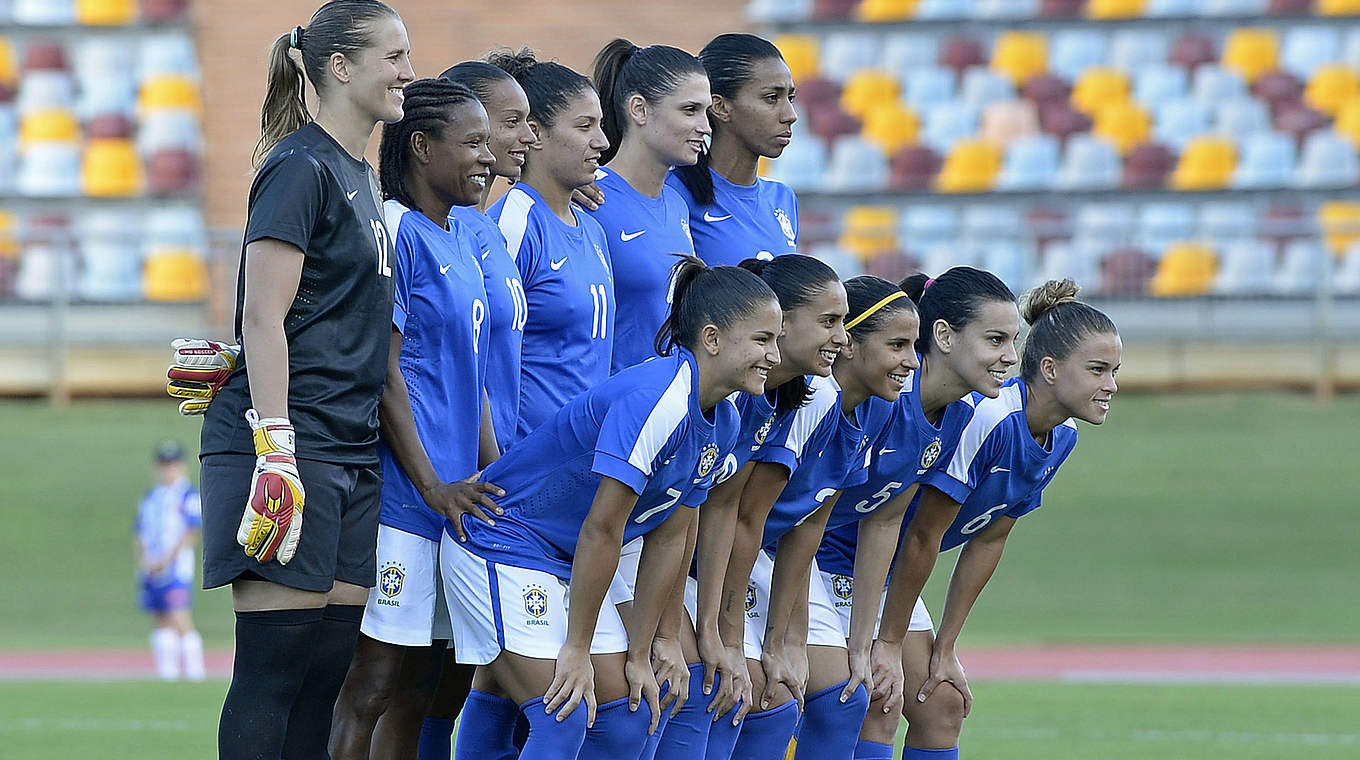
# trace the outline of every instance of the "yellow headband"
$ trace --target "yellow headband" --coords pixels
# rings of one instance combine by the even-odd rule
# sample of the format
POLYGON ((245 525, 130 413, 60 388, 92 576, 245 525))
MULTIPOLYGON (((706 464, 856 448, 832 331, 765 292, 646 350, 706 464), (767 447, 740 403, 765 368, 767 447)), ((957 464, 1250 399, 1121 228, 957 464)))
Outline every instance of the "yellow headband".
POLYGON ((904 291, 899 290, 884 298, 869 308, 859 315, 845 323, 844 327, 848 331, 852 329, 856 326, 891 302, 907 295, 904 291))

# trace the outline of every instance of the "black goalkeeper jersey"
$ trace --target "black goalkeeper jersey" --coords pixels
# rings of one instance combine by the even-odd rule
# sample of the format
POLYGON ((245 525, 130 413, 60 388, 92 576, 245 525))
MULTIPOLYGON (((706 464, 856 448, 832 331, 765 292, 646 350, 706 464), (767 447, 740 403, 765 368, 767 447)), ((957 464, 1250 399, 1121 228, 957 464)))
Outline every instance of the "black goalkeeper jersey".
MULTIPOLYGON (((295 245, 305 253, 299 288, 284 322, 289 354, 289 417, 295 428, 298 457, 345 465, 375 465, 378 422, 378 404, 384 385, 393 313, 392 242, 384 224, 376 175, 366 161, 355 160, 320 127, 311 122, 282 140, 268 155, 252 183, 237 287, 235 331, 240 342, 245 281, 245 245, 268 237, 295 245)), ((243 350, 242 361, 204 416, 201 453, 254 453, 250 427, 243 415, 252 406, 249 388, 249 354, 243 350)))

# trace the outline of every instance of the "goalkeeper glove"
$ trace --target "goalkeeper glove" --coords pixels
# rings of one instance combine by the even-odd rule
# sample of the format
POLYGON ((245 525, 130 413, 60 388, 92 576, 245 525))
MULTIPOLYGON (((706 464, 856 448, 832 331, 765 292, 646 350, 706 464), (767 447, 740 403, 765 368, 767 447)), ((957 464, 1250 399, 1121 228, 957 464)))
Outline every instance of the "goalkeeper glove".
POLYGON ((287 564, 293 557, 300 539, 305 495, 296 464, 294 429, 286 418, 260 418, 254 408, 246 411, 246 418, 252 427, 254 446, 257 457, 249 497, 237 534, 238 543, 243 546, 246 554, 264 563, 276 558, 280 564, 287 564))
POLYGON ((167 392, 171 397, 183 399, 178 410, 184 416, 202 415, 238 365, 240 347, 203 339, 179 338, 170 343, 173 350, 172 364, 167 371, 167 392))

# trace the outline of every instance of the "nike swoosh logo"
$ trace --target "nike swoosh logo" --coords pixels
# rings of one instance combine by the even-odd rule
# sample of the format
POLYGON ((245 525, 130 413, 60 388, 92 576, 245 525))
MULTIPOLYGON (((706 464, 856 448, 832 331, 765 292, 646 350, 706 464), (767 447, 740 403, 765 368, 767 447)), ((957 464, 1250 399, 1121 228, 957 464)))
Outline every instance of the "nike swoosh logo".
POLYGON ((886 455, 892 453, 897 449, 885 448, 880 450, 880 455, 886 455))
POLYGON ((564 257, 563 259, 550 261, 550 268, 554 271, 560 270, 567 260, 568 259, 564 257))
POLYGON ((1007 468, 997 466, 993 466, 989 471, 992 475, 1000 472, 1007 472, 1011 471, 1007 468))
POLYGON ((490 254, 490 250, 489 249, 483 252, 482 252, 480 257, 483 261, 490 254))
POLYGON ((451 264, 445 265, 439 267, 440 274, 445 275, 450 268, 451 264))
POLYGON ((347 193, 347 200, 352 201, 359 190, 355 190, 347 193))
POLYGON ((725 220, 731 218, 731 214, 717 217, 712 216, 711 212, 705 211, 703 218, 707 222, 716 222, 725 220))
POLYGON ((646 233, 645 229, 634 233, 620 232, 620 237, 621 241, 626 242, 630 241, 646 233))

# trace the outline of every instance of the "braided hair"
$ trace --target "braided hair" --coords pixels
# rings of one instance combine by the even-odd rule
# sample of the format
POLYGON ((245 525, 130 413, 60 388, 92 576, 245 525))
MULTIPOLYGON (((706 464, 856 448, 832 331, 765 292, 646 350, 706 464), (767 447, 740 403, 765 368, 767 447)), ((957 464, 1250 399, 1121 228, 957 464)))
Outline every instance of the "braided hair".
POLYGON ((410 139, 418 131, 438 138, 451 122, 452 107, 466 103, 478 103, 476 96, 467 86, 444 79, 420 79, 406 86, 404 90, 403 117, 398 121, 387 123, 383 126, 379 159, 379 178, 383 198, 396 200, 408 208, 415 208, 415 203, 406 185, 410 139))

